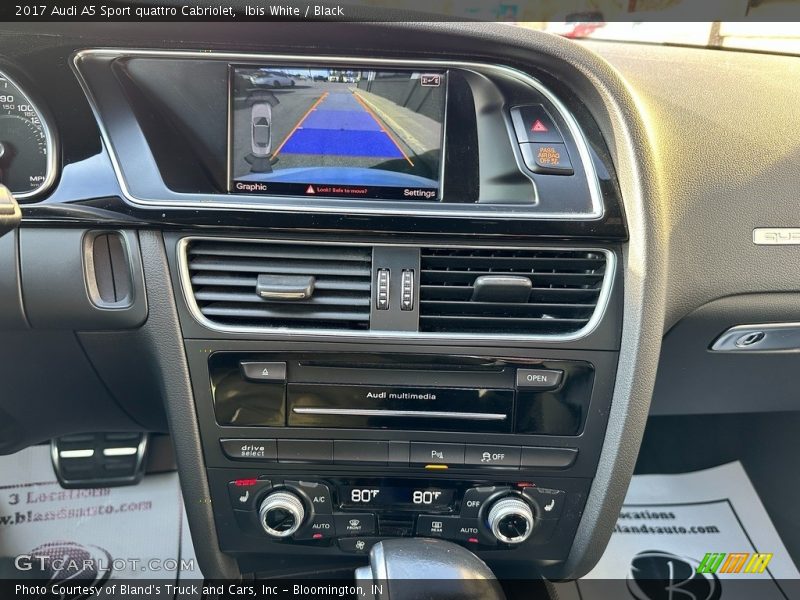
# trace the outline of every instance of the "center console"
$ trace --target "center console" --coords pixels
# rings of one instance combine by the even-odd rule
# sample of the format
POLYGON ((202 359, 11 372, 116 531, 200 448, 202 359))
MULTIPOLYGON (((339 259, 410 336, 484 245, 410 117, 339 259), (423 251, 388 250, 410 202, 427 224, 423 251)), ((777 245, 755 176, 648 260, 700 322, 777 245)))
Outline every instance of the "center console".
POLYGON ((629 396, 619 399, 618 371, 626 371, 625 386, 635 365, 619 360, 639 347, 623 344, 628 235, 614 163, 599 126, 583 102, 545 68, 515 58, 510 65, 457 55, 447 60, 419 51, 410 59, 361 56, 99 49, 76 52, 73 65, 95 113, 129 212, 164 222, 163 245, 192 388, 169 405, 174 435, 187 437, 182 460, 194 470, 183 487, 190 516, 240 571, 269 574, 360 565, 376 542, 396 538, 438 538, 468 547, 500 575, 523 576, 536 568, 574 571, 576 543, 583 557, 598 515, 598 499, 623 438, 629 396))
POLYGON ((542 565, 564 560, 569 553, 597 464, 612 393, 617 353, 612 351, 474 348, 470 353, 429 342, 422 354, 395 341, 382 347, 353 341, 345 347, 335 342, 314 343, 217 339, 186 339, 217 532, 222 550, 235 555, 318 556, 334 561, 365 555, 378 540, 414 537, 439 538, 462 544, 497 569, 520 562, 542 565))

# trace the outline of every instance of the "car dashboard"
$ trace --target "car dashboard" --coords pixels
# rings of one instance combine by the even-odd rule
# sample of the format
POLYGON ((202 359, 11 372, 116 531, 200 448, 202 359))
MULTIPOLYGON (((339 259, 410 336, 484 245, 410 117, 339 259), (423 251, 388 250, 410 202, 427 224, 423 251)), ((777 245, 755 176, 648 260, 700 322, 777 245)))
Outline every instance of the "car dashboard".
MULTIPOLYGON (((0 32, 4 119, 14 124, 13 155, 0 156, 4 181, 19 202, 22 222, 0 238, 1 375, 9 392, 0 403, 2 453, 84 430, 168 432, 172 439, 189 521, 204 575, 213 578, 353 568, 379 540, 398 537, 438 537, 466 546, 503 577, 540 572, 555 578, 579 577, 595 564, 611 533, 635 464, 648 415, 748 411, 735 399, 724 408, 698 406, 674 390, 704 390, 704 373, 730 373, 740 355, 709 352, 708 345, 729 326, 760 321, 740 295, 787 291, 748 231, 781 222, 783 206, 761 210, 737 203, 738 214, 713 214, 691 194, 713 193, 703 178, 731 157, 704 151, 697 128, 711 108, 671 112, 664 82, 618 44, 581 43, 490 24, 190 24, 176 42, 166 24, 28 25, 0 32), (709 274, 727 262, 718 244, 725 236, 753 272, 744 288, 727 289, 709 274), (698 355, 694 370, 679 360, 687 351, 698 355), (686 319, 700 319, 703 327, 684 330, 686 319), (54 401, 53 382, 68 405, 54 401)), ((654 65, 698 51, 654 47, 645 51, 654 65)), ((788 319, 791 299, 773 297, 768 320, 788 319)), ((779 370, 786 355, 761 356, 758 369, 779 370)), ((749 195, 745 179, 732 183, 729 198, 749 195)), ((731 71, 767 58, 732 58, 731 71)), ((669 93, 686 94, 690 72, 669 93)), ((777 411, 792 399, 773 398, 777 411)), ((767 184, 783 189, 785 175, 767 184)))

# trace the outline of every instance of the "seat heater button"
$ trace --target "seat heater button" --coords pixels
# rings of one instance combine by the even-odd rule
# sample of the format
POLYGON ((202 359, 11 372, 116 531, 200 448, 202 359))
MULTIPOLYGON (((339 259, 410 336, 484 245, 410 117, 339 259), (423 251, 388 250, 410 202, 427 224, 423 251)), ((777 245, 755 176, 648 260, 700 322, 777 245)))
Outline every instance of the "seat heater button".
POLYGON ((522 490, 523 495, 530 499, 537 507, 537 518, 546 520, 551 519, 558 519, 561 515, 567 496, 566 492, 561 490, 545 488, 531 487, 527 487, 522 490))
POLYGON ((241 478, 228 483, 228 490, 231 504, 235 510, 255 510, 257 499, 263 491, 271 488, 271 481, 266 479, 252 478, 241 478))

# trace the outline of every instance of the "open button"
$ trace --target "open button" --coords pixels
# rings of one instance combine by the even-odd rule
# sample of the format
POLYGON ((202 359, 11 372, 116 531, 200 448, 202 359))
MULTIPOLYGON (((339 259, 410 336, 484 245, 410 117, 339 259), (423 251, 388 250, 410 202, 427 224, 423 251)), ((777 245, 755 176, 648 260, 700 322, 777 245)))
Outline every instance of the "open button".
POLYGON ((518 388, 522 388, 542 390, 554 389, 560 385, 563 375, 563 371, 557 370, 533 369, 518 369, 516 375, 516 383, 518 388))

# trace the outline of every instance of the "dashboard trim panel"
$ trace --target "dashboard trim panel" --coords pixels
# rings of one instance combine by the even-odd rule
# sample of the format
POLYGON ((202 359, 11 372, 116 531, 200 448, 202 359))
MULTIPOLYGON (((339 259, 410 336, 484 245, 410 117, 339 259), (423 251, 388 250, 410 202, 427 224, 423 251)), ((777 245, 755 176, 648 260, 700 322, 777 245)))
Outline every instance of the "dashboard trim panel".
POLYGON ((123 197, 132 204, 152 207, 211 208, 290 211, 294 212, 317 213, 488 218, 505 218, 512 217, 529 220, 593 221, 602 219, 605 213, 599 180, 584 133, 572 113, 545 85, 531 75, 510 67, 476 62, 411 59, 407 60, 337 56, 301 56, 274 54, 185 51, 167 51, 96 48, 77 51, 72 58, 71 65, 92 109, 113 166, 123 197), (589 213, 536 213, 525 210, 522 205, 515 205, 515 211, 498 204, 493 209, 486 205, 477 205, 471 209, 457 209, 441 204, 438 210, 409 203, 409 208, 353 205, 343 207, 312 204, 305 197, 302 204, 269 203, 269 196, 256 196, 213 194, 224 198, 245 197, 258 203, 244 203, 233 200, 220 201, 202 200, 199 195, 173 193, 179 196, 186 196, 187 200, 168 200, 138 197, 129 189, 113 144, 91 89, 80 68, 81 61, 89 56, 132 57, 168 57, 225 61, 276 61, 289 64, 308 63, 346 63, 356 65, 392 66, 476 69, 487 70, 522 80, 551 102, 564 120, 577 146, 581 162, 586 173, 592 208, 589 213))

